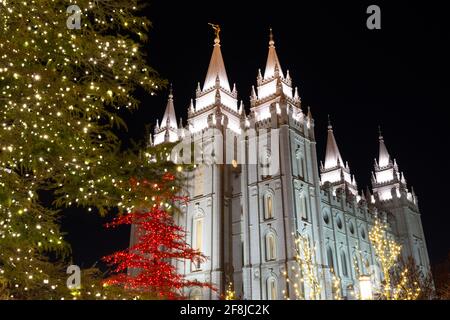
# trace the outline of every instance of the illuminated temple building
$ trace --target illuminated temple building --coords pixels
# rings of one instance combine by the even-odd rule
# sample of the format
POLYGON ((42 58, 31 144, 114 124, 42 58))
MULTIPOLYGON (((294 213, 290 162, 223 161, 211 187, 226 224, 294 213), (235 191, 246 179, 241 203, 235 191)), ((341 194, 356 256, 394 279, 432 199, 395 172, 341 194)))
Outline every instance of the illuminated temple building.
MULTIPOLYGON (((245 111, 243 103, 238 101, 236 87, 230 85, 221 51, 220 38, 216 36, 211 58, 203 86, 198 84, 194 99, 188 104, 188 124, 177 123, 173 95, 171 90, 162 122, 156 125, 155 132, 151 140, 153 144, 181 141, 188 133, 194 140, 211 127, 221 132, 230 131, 238 138, 251 129, 258 133, 266 129, 278 132, 279 143, 275 148, 268 145, 260 146, 257 153, 251 152, 244 139, 243 160, 224 164, 200 164, 188 175, 189 203, 182 206, 176 220, 187 232, 187 242, 207 256, 208 260, 202 263, 176 262, 178 270, 189 279, 212 282, 220 292, 194 288, 185 293, 192 299, 217 299, 226 289, 228 283, 232 282, 237 296, 243 299, 283 299, 287 288, 284 273, 292 268, 296 254, 294 240, 296 233, 307 237, 314 246, 314 255, 322 283, 320 298, 333 299, 333 288, 330 270, 341 280, 340 288, 343 296, 349 299, 360 290, 358 276, 375 272, 379 269, 369 242, 369 232, 376 216, 387 222, 391 234, 402 246, 402 257, 413 257, 421 271, 428 273, 429 261, 417 198, 412 188, 408 188, 405 176, 387 148, 381 132, 378 141, 379 154, 374 164, 372 178, 372 190, 359 191, 350 167, 341 154, 330 123, 328 127, 325 159, 317 159, 314 120, 310 111, 302 107, 301 99, 288 71, 280 64, 272 35, 269 42, 267 62, 263 73, 258 71, 256 86, 251 88, 250 112, 245 111), (278 167, 276 172, 267 172, 266 164, 276 161, 278 167), (255 156, 256 164, 247 160, 255 156)), ((310 288, 304 284, 299 289, 307 300, 310 288)), ((233 148, 224 147, 224 160, 233 148)))

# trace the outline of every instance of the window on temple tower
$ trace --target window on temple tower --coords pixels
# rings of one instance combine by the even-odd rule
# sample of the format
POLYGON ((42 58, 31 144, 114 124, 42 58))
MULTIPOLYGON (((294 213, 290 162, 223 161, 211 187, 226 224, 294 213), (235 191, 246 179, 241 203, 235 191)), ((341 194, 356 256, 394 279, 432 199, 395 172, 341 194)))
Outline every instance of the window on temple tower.
POLYGON ((233 145, 233 155, 232 166, 235 168, 237 168, 240 159, 238 157, 238 143, 236 135, 234 138, 233 145))
POLYGON ((305 176, 305 164, 303 156, 300 160, 301 176, 303 178, 305 178, 306 174, 305 176))
POLYGON ((277 285, 276 280, 274 277, 270 277, 267 281, 267 296, 268 300, 277 300, 277 285))
POLYGON ((303 156, 301 151, 300 146, 296 146, 298 147, 296 151, 296 158, 297 170, 299 177, 304 178, 305 174, 304 173, 304 161, 303 156))
POLYGON ((272 233, 268 233, 266 236, 266 260, 268 261, 275 260, 276 258, 276 244, 275 235, 272 233))
POLYGON ((265 194, 264 199, 264 218, 266 219, 270 219, 274 218, 273 209, 273 204, 274 206, 273 199, 273 194, 269 192, 265 194))
MULTIPOLYGON (((194 225, 193 236, 194 234, 193 243, 193 248, 201 252, 203 252, 203 227, 204 223, 203 222, 203 218, 196 218, 194 221, 194 225)), ((200 269, 201 265, 200 260, 195 262, 195 269, 200 269)))
POLYGON ((342 229, 343 225, 342 221, 340 217, 337 217, 337 221, 336 223, 338 228, 341 229, 342 229))
POLYGON ((364 228, 361 228, 360 234, 361 234, 362 239, 364 239, 365 241, 366 237, 366 234, 364 228))
POLYGON ((342 251, 341 254, 341 260, 342 270, 342 274, 347 277, 348 277, 348 269, 346 255, 344 251, 342 251))
POLYGON ((271 169, 271 156, 272 158, 270 147, 266 147, 265 149, 261 151, 261 153, 259 157, 260 169, 262 179, 270 177, 271 169))
POLYGON ((352 235, 354 235, 355 230, 354 227, 353 223, 351 222, 350 221, 349 230, 352 235))
POLYGON ((329 221, 329 216, 327 211, 323 211, 323 218, 324 222, 328 225, 329 221))
POLYGON ((302 220, 306 221, 308 218, 307 209, 306 198, 304 194, 303 193, 300 197, 300 216, 302 220))
POLYGON ((331 247, 328 246, 327 249, 327 261, 328 267, 334 271, 335 269, 333 257, 333 252, 331 248, 331 247))

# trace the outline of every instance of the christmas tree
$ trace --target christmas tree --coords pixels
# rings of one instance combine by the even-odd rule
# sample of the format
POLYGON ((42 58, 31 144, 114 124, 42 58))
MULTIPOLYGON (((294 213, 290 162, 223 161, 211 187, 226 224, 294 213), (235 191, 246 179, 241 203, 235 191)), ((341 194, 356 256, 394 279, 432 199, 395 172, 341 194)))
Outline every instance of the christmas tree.
POLYGON ((207 258, 198 251, 193 249, 186 243, 184 230, 179 226, 175 224, 172 214, 176 210, 175 203, 187 200, 176 195, 181 191, 172 184, 177 180, 174 173, 167 171, 160 181, 146 179, 142 181, 132 179, 130 183, 133 190, 139 189, 144 190, 150 189, 152 194, 158 193, 147 200, 148 209, 139 209, 114 219, 107 227, 115 227, 121 225, 133 225, 136 231, 136 243, 129 248, 115 253, 103 259, 114 266, 116 274, 110 277, 104 284, 108 285, 119 286, 138 295, 143 294, 152 294, 157 298, 177 299, 183 297, 182 289, 190 287, 205 287, 215 290, 210 284, 186 280, 183 275, 178 273, 173 262, 177 260, 187 260, 194 264, 207 258))
POLYGON ((124 125, 118 111, 137 109, 139 102, 132 94, 138 86, 152 95, 164 83, 147 63, 141 49, 150 22, 144 17, 139 16, 139 0, 96 1, 80 0, 73 6, 62 0, 35 0, 26 2, 2 0, 0 4, 0 260, 0 296, 10 299, 50 299, 64 297, 66 273, 59 260, 71 252, 60 231, 58 208, 74 205, 96 208, 102 213, 114 207, 127 211, 144 202, 143 196, 129 191, 128 178, 152 175, 159 170, 136 152, 122 151, 114 129, 124 125), (55 199, 53 205, 46 204, 45 198, 55 199))

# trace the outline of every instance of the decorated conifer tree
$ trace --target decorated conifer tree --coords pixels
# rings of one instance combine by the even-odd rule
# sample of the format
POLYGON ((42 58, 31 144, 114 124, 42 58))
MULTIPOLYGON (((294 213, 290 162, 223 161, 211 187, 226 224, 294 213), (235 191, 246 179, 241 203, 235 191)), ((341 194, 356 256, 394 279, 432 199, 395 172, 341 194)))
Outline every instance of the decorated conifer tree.
POLYGON ((139 14, 139 0, 77 0, 67 14, 69 2, 61 0, 42 0, 18 1, 0 0, 0 269, 0 296, 10 299, 55 299, 61 297, 67 275, 55 259, 55 253, 61 257, 71 252, 60 231, 59 221, 60 213, 42 202, 42 191, 55 200, 56 207, 78 205, 97 209, 102 213, 114 206, 125 212, 144 201, 143 195, 130 192, 128 182, 130 177, 148 176, 158 171, 135 152, 122 152, 113 128, 125 124, 117 112, 136 109, 139 103, 132 93, 139 86, 151 95, 164 83, 147 63, 141 49, 150 22, 139 14), (50 252, 53 260, 47 260, 50 252), (79 29, 76 21, 79 17, 79 29))
POLYGON ((130 180, 130 189, 138 193, 149 191, 152 195, 141 208, 136 208, 132 211, 116 218, 106 227, 115 227, 121 225, 133 225, 135 232, 135 243, 128 248, 117 252, 103 259, 113 266, 115 274, 105 281, 105 285, 119 286, 139 296, 143 294, 151 295, 155 298, 177 299, 185 297, 182 289, 192 287, 205 287, 215 290, 211 284, 194 281, 190 281, 177 272, 174 262, 178 260, 184 260, 191 264, 207 259, 202 253, 190 247, 185 240, 185 231, 174 222, 173 215, 177 208, 176 204, 188 200, 179 196, 180 190, 177 176, 177 172, 183 170, 178 166, 176 172, 172 172, 165 167, 163 176, 159 179, 158 177, 139 180, 135 179, 130 180))

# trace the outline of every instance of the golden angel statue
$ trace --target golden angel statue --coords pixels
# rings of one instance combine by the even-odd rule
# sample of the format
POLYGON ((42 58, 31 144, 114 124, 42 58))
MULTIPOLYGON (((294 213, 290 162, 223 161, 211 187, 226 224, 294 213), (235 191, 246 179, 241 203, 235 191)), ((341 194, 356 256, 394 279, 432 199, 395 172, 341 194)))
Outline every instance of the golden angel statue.
POLYGON ((219 34, 221 30, 219 25, 217 24, 209 23, 207 24, 211 25, 215 33, 216 39, 219 39, 220 40, 219 34))

